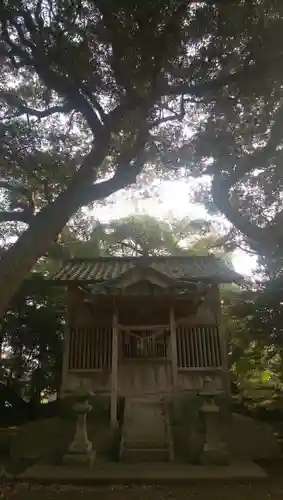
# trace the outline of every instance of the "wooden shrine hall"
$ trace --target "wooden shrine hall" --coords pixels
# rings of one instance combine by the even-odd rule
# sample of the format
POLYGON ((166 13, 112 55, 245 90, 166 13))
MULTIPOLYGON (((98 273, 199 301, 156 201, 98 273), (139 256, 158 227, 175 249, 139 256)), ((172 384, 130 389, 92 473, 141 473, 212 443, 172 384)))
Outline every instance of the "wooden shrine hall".
POLYGON ((111 257, 87 259, 75 259, 63 262, 58 272, 53 275, 52 280, 66 287, 68 299, 68 311, 62 379, 62 396, 67 395, 75 390, 80 380, 84 381, 92 392, 111 396, 111 421, 115 424, 117 416, 117 397, 163 397, 181 391, 199 391, 202 387, 204 378, 209 374, 220 388, 224 388, 228 381, 227 352, 225 331, 221 327, 219 284, 239 281, 242 277, 213 256, 167 257, 111 257))

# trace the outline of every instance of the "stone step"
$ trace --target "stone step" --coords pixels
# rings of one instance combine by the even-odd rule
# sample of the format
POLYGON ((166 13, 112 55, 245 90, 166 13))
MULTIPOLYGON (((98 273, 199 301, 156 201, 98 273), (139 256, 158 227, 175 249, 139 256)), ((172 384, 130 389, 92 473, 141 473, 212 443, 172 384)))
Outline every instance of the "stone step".
POLYGON ((134 437, 141 440, 158 440, 163 439, 166 433, 166 429, 165 425, 162 429, 157 430, 159 431, 155 433, 155 429, 149 430, 148 429, 140 430, 137 434, 137 429, 141 428, 138 426, 134 428, 125 428, 124 436, 129 438, 133 438, 134 437))
POLYGON ((131 412, 139 414, 141 407, 144 413, 146 413, 153 412, 160 415, 164 415, 164 411, 163 411, 162 407, 155 405, 149 405, 141 403, 139 404, 129 405, 129 409, 131 412))
POLYGON ((132 448, 124 447, 123 453, 122 460, 126 462, 161 462, 165 461, 165 462, 170 460, 170 456, 168 448, 147 448, 149 449, 143 448, 142 449, 136 448, 132 448))
POLYGON ((127 462, 144 462, 148 461, 156 462, 169 461, 170 459, 168 432, 163 402, 157 399, 135 398, 126 401, 125 407, 124 420, 121 445, 121 459, 127 462))
POLYGON ((125 440, 124 438, 124 446, 125 448, 146 449, 162 449, 167 448, 167 443, 165 440, 155 441, 141 441, 134 439, 136 440, 125 440))
POLYGON ((154 437, 158 439, 162 436, 163 436, 166 431, 166 427, 162 425, 157 431, 154 426, 152 429, 145 428, 143 429, 142 430, 140 426, 136 426, 126 427, 125 430, 125 435, 133 435, 137 436, 137 429, 139 429, 138 435, 141 439, 146 438, 154 439, 154 437))

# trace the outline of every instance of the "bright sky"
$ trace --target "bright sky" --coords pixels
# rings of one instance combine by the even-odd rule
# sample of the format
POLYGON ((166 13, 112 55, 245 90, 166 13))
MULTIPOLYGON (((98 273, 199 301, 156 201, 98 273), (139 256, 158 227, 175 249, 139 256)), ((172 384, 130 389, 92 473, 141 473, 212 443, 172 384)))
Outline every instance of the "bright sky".
MULTIPOLYGON (((194 181, 189 181, 179 180, 177 181, 166 181, 160 182, 157 188, 158 196, 154 195, 146 199, 142 199, 134 191, 131 198, 127 191, 122 191, 108 198, 107 203, 96 211, 95 214, 99 219, 106 222, 112 219, 120 218, 135 213, 147 213, 156 217, 164 219, 169 216, 180 217, 188 216, 192 219, 203 218, 208 218, 208 215, 203 206, 191 202, 191 195, 194 188, 194 181)), ((253 270, 256 264, 256 258, 240 250, 234 252, 233 262, 236 271, 245 276, 251 276, 253 270)))

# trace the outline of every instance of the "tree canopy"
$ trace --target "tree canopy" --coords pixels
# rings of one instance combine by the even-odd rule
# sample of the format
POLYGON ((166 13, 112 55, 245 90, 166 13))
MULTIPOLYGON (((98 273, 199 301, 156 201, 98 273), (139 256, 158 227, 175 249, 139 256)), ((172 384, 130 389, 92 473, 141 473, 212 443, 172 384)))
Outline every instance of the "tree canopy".
MULTIPOLYGON (((213 250, 220 255, 224 255, 223 247, 217 246, 221 235, 217 225, 205 220, 199 219, 191 220, 188 216, 180 219, 174 218, 160 219, 147 214, 138 213, 104 223, 95 220, 88 216, 82 232, 80 224, 72 224, 65 233, 61 242, 63 255, 70 257, 121 256, 181 255, 201 254, 205 255, 213 250)), ((225 257, 229 256, 227 251, 225 257)))
POLYGON ((279 69, 282 53, 281 33, 283 25, 283 3, 275 0, 260 0, 248 2, 235 2, 227 8, 233 18, 233 27, 224 17, 220 29, 223 36, 217 46, 211 46, 211 58, 218 57, 223 61, 224 46, 230 45, 232 58, 226 52, 226 69, 232 71, 231 77, 225 86, 219 87, 207 104, 205 111, 206 117, 196 138, 194 152, 196 176, 205 173, 212 176, 212 183, 208 189, 203 189, 200 197, 213 209, 217 209, 229 219, 237 233, 243 234, 256 252, 271 256, 282 255, 283 236, 282 231, 282 132, 282 75, 279 69), (242 61, 242 71, 238 72, 234 69, 242 61))
POLYGON ((112 193, 134 183, 143 170, 153 170, 158 176, 176 172, 198 175, 213 174, 212 193, 214 202, 235 226, 253 241, 272 251, 280 246, 278 232, 273 229, 280 214, 280 139, 281 81, 280 64, 281 50, 282 2, 278 0, 209 0, 201 2, 180 0, 161 1, 87 0, 76 2, 69 0, 3 0, 0 7, 1 101, 1 205, 0 220, 3 224, 16 223, 19 232, 17 240, 2 257, 0 264, 0 315, 4 311, 20 284, 39 258, 47 252, 71 217, 83 206, 105 198, 112 193), (261 208, 263 202, 271 207, 268 218, 261 208))

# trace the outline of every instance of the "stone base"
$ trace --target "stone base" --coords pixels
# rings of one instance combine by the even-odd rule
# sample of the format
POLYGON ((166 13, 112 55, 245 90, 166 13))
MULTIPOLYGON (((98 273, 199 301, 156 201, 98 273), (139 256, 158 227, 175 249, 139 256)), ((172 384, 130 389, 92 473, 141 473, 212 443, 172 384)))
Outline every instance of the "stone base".
POLYGON ((230 463, 230 458, 228 453, 224 446, 222 449, 221 447, 218 449, 208 449, 203 451, 201 458, 201 463, 204 465, 229 465, 230 463))
POLYGON ((197 465, 193 466, 189 465, 172 463, 154 463, 132 464, 110 463, 102 464, 98 462, 94 468, 87 467, 59 465, 33 465, 17 477, 18 480, 25 481, 31 481, 46 484, 91 484, 95 485, 124 484, 185 484, 206 480, 225 481, 229 480, 239 482, 239 480, 246 481, 250 484, 252 479, 259 480, 267 480, 267 475, 263 469, 257 465, 251 462, 237 463, 232 463, 227 466, 197 465))
POLYGON ((96 453, 93 451, 91 451, 87 453, 80 453, 82 454, 76 453, 69 453, 64 455, 63 460, 63 464, 66 465, 73 466, 71 465, 78 466, 85 466, 92 467, 96 457, 96 453))
POLYGON ((80 442, 75 441, 69 446, 68 450, 68 454, 77 454, 81 455, 88 454, 92 451, 92 442, 88 440, 86 441, 80 442))

